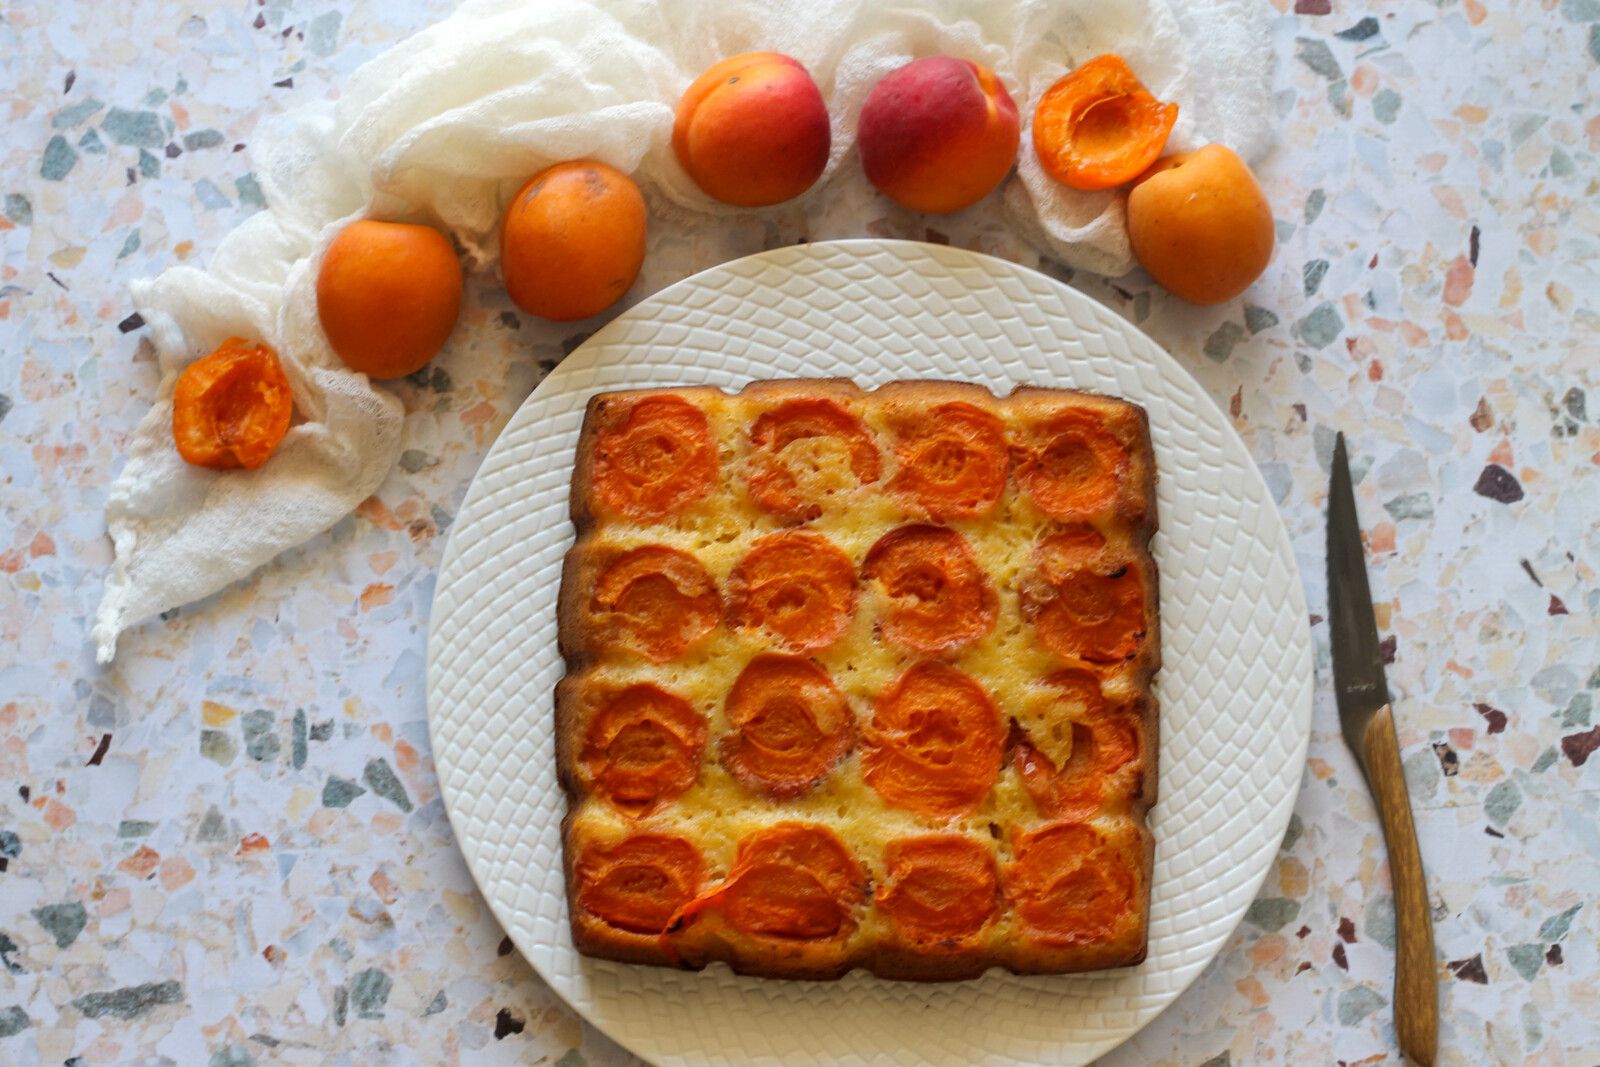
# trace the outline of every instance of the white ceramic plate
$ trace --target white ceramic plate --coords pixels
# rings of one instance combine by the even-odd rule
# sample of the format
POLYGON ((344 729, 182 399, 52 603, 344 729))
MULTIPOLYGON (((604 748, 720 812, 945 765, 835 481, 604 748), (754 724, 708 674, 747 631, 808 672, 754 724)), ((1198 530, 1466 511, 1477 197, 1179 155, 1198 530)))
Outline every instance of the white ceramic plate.
POLYGON ((1083 1064, 1125 1040, 1169 1004, 1216 954, 1252 900, 1280 843, 1301 777, 1310 725, 1312 674, 1307 614, 1287 533, 1243 444, 1214 403, 1179 365, 1134 327, 1087 297, 1035 271, 976 253, 908 242, 846 241, 782 249, 718 266, 660 292, 601 329, 542 382, 499 436, 470 489, 445 554, 433 608, 428 665, 429 723, 443 796, 469 867, 498 919, 543 978, 577 1010, 626 1047, 657 1064, 1083 1064), (591 961, 576 955, 568 931, 558 833, 565 802, 554 773, 552 691, 564 668, 556 646, 556 596, 563 556, 574 536, 567 512, 573 450, 586 400, 603 389, 691 384, 737 388, 752 379, 847 375, 866 388, 901 377, 977 381, 1002 395, 1018 383, 1079 387, 1127 397, 1147 407, 1157 456, 1160 529, 1152 547, 1159 566, 1164 662, 1157 681, 1161 710, 1160 796, 1150 818, 1157 844, 1148 958, 1142 966, 1091 975, 1023 978, 995 971, 976 981, 938 985, 886 982, 856 974, 828 984, 738 978, 720 964, 700 974, 591 961))

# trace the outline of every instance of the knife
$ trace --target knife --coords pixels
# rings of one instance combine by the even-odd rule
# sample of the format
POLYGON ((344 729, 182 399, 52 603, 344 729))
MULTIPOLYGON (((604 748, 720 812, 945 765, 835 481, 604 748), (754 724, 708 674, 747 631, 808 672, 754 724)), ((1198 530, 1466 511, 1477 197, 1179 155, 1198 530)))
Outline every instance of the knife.
POLYGON ((1327 571, 1334 688, 1343 735, 1364 774, 1378 810, 1389 858, 1395 901, 1397 943, 1394 1000, 1394 1020, 1401 1052, 1422 1067, 1432 1067, 1436 1059, 1438 1014, 1436 965, 1428 894, 1400 754, 1369 586, 1344 437, 1340 432, 1335 443, 1328 502, 1327 571))

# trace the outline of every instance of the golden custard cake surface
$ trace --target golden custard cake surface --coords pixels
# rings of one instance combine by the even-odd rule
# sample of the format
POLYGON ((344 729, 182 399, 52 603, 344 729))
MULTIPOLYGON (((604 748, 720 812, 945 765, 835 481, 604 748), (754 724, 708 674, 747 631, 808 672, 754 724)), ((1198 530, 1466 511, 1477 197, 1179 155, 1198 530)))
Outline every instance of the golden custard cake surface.
POLYGON ((1152 449, 1144 410, 1120 399, 1027 386, 1002 399, 975 385, 913 381, 863 391, 844 379, 756 382, 734 396, 702 387, 615 392, 592 398, 579 440, 571 502, 578 538, 563 567, 558 633, 568 669, 556 692, 557 760, 570 805, 562 829, 574 943, 591 957, 695 968, 720 959, 742 974, 830 979, 858 966, 888 978, 967 979, 996 964, 1021 973, 1061 973, 1135 964, 1145 957, 1153 844, 1144 819, 1157 785, 1157 714, 1149 683, 1159 664, 1156 571, 1147 546, 1156 524, 1152 449))

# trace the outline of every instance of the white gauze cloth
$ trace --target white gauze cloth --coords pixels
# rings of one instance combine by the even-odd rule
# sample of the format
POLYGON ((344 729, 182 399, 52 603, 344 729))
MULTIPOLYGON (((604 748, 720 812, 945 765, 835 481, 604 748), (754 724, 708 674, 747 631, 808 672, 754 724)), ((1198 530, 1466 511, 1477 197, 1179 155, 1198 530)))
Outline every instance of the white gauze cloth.
POLYGON ((645 186, 660 222, 689 227, 734 210, 706 198, 679 167, 669 144, 675 103, 692 78, 718 59, 744 51, 774 50, 799 58, 820 86, 832 116, 833 144, 827 171, 807 197, 820 197, 854 145, 856 116, 874 82, 915 57, 949 53, 995 69, 1017 102, 1023 129, 1017 170, 1002 193, 1008 215, 1024 236, 1071 267, 1113 276, 1132 268, 1120 193, 1071 191, 1043 175, 1028 137, 1031 114, 1044 89, 1074 66, 1102 52, 1120 52, 1156 97, 1181 104, 1173 149, 1219 141, 1256 160, 1271 143, 1271 53, 1266 0, 948 0, 913 6, 843 0, 466 0, 455 14, 363 65, 340 100, 291 113, 260 134, 252 148, 267 207, 225 238, 207 269, 177 267, 132 287, 135 305, 151 328, 162 376, 158 400, 136 430, 105 510, 115 555, 93 630, 99 661, 111 660, 120 631, 160 612, 208 596, 331 526, 378 489, 400 451, 402 408, 396 398, 338 360, 318 327, 313 285, 324 247, 346 222, 361 216, 429 222, 452 234, 473 268, 493 265, 502 209, 531 174, 558 161, 592 157, 633 175, 645 186), (279 354, 291 382, 298 419, 273 457, 260 470, 215 472, 185 465, 171 439, 172 391, 182 368, 232 335, 265 342, 279 354))

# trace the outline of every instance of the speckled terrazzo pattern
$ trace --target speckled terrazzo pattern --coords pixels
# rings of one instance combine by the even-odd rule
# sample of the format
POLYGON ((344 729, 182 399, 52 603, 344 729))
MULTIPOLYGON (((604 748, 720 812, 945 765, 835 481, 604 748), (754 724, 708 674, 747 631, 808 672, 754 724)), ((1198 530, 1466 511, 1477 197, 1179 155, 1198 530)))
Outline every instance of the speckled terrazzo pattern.
MULTIPOLYGON (((115 670, 95 670, 85 633, 109 553, 99 512, 123 442, 156 386, 153 359, 126 301, 127 279, 204 256, 259 203, 247 146, 262 115, 332 93, 361 60, 445 12, 442 1, 340 6, 307 1, 7 5, 0 13, 0 540, 0 1064, 619 1064, 633 1061, 570 1015, 501 939, 454 849, 427 752, 422 683, 423 631, 444 536, 483 450, 539 377, 594 324, 558 330, 517 316, 491 279, 478 279, 453 350, 400 390, 410 412, 401 467, 359 513, 239 587, 129 634, 115 670)), ((1333 432, 1351 433, 1404 750, 1436 909, 1446 1063, 1592 1064, 1600 1055, 1600 719, 1593 706, 1600 683, 1600 494, 1592 490, 1600 457, 1600 223, 1593 185, 1600 132, 1600 3, 1300 3, 1277 22, 1281 146, 1262 171, 1282 240, 1269 275, 1241 300, 1211 311, 1179 307, 1141 278, 1071 280, 1151 332, 1231 411, 1294 533, 1313 613, 1323 610, 1321 509, 1333 432)), ((1106 1064, 1395 1063, 1389 1014, 1392 907, 1373 812, 1322 691, 1303 794, 1280 858, 1242 928, 1192 990, 1106 1064)), ((928 221, 884 207, 849 169, 814 203, 761 219, 657 235, 633 300, 711 262, 798 240, 874 234, 948 241, 1033 264, 988 203, 959 218, 928 221)), ((1326 627, 1313 615, 1320 669, 1326 674, 1326 627)))

